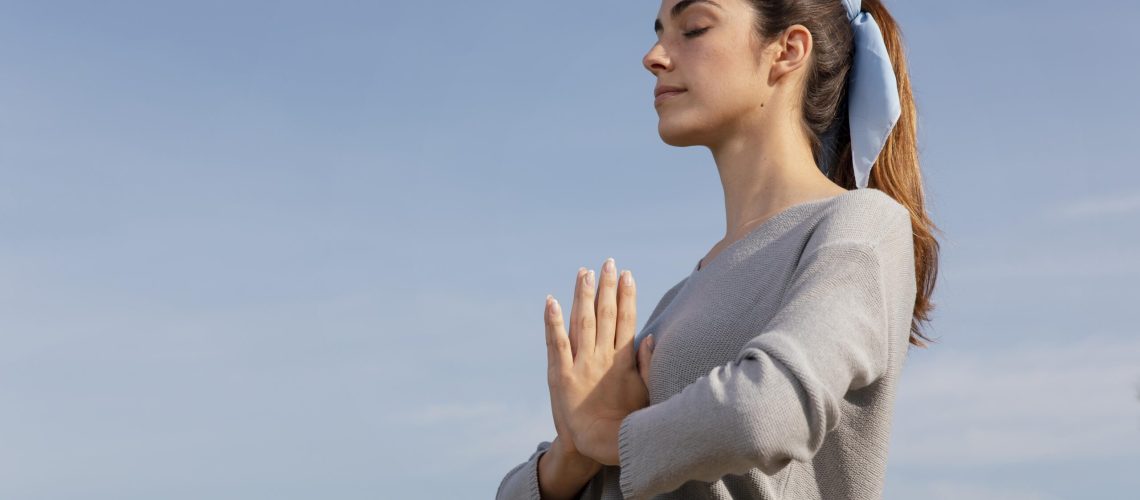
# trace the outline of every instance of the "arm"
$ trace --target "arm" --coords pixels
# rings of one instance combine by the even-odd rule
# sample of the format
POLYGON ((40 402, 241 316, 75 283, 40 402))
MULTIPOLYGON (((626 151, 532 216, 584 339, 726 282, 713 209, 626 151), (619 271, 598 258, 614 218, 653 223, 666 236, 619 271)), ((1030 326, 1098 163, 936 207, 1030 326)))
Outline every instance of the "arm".
POLYGON ((585 486, 602 468, 602 464, 576 453, 567 455, 561 451, 560 438, 556 438, 549 452, 543 454, 538 465, 538 478, 542 498, 554 500, 565 499, 575 499, 585 486))
POLYGON ((619 433, 620 483, 623 498, 637 500, 673 490, 690 480, 713 482, 728 474, 743 474, 754 467, 772 475, 792 460, 809 461, 821 446, 825 435, 839 423, 839 404, 846 392, 868 385, 885 373, 888 361, 888 323, 883 272, 893 273, 905 260, 892 257, 884 259, 871 243, 837 242, 814 248, 800 260, 780 309, 764 329, 744 345, 735 360, 717 367, 665 401, 631 413, 622 422, 619 433))
POLYGON ((496 494, 496 500, 555 500, 576 498, 589 481, 602 469, 601 464, 580 455, 568 455, 563 452, 557 436, 553 442, 542 441, 528 460, 509 471, 502 481, 496 494))

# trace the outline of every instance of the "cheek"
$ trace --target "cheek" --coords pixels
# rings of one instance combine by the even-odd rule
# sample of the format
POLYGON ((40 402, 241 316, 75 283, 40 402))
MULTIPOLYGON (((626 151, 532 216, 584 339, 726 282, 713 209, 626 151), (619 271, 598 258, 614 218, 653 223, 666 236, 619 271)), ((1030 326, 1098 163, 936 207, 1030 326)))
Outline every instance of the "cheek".
POLYGON ((691 74, 697 79, 700 101, 714 108, 735 107, 749 104, 757 99, 762 82, 757 81, 755 66, 744 40, 736 40, 734 38, 717 44, 709 44, 696 47, 689 55, 691 74))
POLYGON ((700 101, 705 103, 708 107, 732 114, 736 108, 751 106, 759 94, 754 75, 737 58, 724 54, 720 54, 715 57, 710 57, 704 60, 701 67, 700 101))

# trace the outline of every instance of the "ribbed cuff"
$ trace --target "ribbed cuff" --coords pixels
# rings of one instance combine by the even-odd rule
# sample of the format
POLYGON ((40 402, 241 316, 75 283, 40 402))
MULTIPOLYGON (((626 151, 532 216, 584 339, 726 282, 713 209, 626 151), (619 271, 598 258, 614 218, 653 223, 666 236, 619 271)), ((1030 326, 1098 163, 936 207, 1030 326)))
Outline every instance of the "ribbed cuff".
POLYGON ((528 488, 531 500, 541 500, 541 492, 538 477, 538 466, 540 458, 550 449, 548 448, 535 456, 527 465, 528 469, 527 473, 528 481, 528 488))
POLYGON ((619 476, 619 483, 623 499, 628 500, 635 500, 633 480, 636 473, 634 469, 634 453, 633 432, 630 428, 631 418, 638 413, 635 411, 624 418, 619 427, 619 434, 618 438, 619 450, 619 463, 620 467, 619 476))
POLYGON ((541 492, 538 479, 538 465, 541 458, 550 448, 551 442, 543 441, 525 462, 520 462, 506 474, 501 482, 495 497, 498 500, 541 500, 541 492))

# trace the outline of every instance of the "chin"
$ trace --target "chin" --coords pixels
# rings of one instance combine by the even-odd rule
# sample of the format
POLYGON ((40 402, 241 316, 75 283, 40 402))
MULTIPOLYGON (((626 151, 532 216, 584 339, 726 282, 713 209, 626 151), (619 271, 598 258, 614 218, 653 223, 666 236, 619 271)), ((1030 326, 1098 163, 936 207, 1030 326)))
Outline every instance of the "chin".
POLYGON ((683 147, 707 144, 708 127, 698 120, 688 120, 677 117, 659 116, 658 132, 664 143, 677 147, 683 147))

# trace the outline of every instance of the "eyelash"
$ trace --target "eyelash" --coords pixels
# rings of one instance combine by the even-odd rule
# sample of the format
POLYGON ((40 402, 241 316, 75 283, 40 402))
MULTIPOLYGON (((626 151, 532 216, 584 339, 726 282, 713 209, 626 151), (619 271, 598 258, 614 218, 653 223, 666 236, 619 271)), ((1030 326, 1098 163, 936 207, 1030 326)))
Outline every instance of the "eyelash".
POLYGON ((704 28, 697 29, 687 32, 683 33, 685 37, 690 38, 694 38, 701 35, 705 32, 711 28, 709 26, 704 28))

